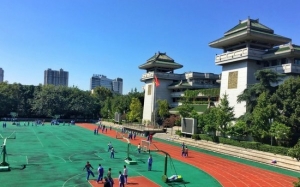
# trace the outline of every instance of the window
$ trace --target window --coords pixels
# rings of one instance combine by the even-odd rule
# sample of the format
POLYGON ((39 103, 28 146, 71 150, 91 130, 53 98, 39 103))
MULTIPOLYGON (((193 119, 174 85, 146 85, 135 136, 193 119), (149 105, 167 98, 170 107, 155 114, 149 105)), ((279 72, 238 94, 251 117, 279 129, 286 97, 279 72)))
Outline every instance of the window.
POLYGON ((272 60, 271 62, 271 66, 277 66, 277 60, 272 60))
POLYGON ((295 58, 294 60, 294 64, 299 65, 300 65, 300 59, 295 58))
POLYGON ((148 85, 148 91, 147 89, 148 93, 147 91, 148 95, 151 95, 152 91, 152 85, 148 85))
POLYGON ((282 58, 281 60, 281 64, 286 64, 287 63, 287 59, 286 58, 282 58))
POLYGON ((263 66, 265 67, 269 67, 269 62, 267 61, 263 61, 263 66))

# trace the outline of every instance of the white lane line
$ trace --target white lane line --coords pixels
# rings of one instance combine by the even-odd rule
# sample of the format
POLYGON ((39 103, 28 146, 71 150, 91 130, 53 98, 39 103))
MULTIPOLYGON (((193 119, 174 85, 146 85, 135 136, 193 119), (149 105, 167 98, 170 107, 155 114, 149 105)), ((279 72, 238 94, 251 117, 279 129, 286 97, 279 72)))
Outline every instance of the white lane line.
POLYGON ((33 127, 32 129, 33 131, 39 141, 42 146, 43 148, 44 146, 43 144, 37 135, 33 127))
POLYGON ((72 177, 71 177, 64 182, 62 186, 63 187, 64 187, 67 182, 76 177, 80 175, 82 175, 86 173, 81 173, 76 175, 72 177))

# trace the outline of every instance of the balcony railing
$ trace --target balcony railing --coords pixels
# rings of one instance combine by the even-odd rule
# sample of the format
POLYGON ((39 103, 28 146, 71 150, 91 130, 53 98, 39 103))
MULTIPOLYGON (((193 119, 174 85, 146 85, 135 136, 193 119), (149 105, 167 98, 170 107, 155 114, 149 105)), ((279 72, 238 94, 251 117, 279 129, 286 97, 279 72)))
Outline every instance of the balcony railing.
MULTIPOLYGON (((176 80, 182 80, 183 78, 184 77, 180 74, 164 73, 160 73, 159 72, 155 73, 155 74, 159 80, 159 78, 165 79, 176 80)), ((154 72, 151 72, 143 74, 141 80, 144 81, 142 80, 152 79, 154 78, 154 72)))
POLYGON ((251 48, 244 48, 242 49, 237 50, 229 52, 228 52, 218 55, 216 55, 215 59, 215 63, 218 64, 222 64, 235 61, 237 60, 248 59, 261 60, 261 56, 266 52, 264 50, 260 50, 251 48))
POLYGON ((269 69, 279 73, 283 73, 284 74, 289 73, 293 73, 300 74, 300 65, 289 63, 288 64, 284 64, 275 66, 265 67, 262 69, 269 69))

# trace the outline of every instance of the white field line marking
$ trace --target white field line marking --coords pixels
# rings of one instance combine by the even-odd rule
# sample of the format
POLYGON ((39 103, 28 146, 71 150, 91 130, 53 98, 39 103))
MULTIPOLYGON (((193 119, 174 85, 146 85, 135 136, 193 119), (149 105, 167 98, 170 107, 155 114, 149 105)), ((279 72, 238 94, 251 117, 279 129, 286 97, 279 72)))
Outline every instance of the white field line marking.
POLYGON ((52 134, 64 144, 67 146, 70 146, 67 144, 56 135, 51 131, 50 131, 52 134))
POLYGON ((67 182, 76 177, 80 175, 82 175, 86 173, 81 173, 76 175, 72 177, 71 177, 64 182, 62 186, 63 187, 64 187, 67 182))
POLYGON ((48 153, 49 158, 50 156, 59 158, 65 162, 66 164, 66 160, 61 157, 55 155, 49 154, 48 153))
POLYGON ((26 156, 26 162, 28 166, 28 156, 26 156))
POLYGON ((88 183, 93 187, 93 186, 88 179, 88 183))
POLYGON ((158 185, 159 187, 160 185, 156 183, 156 182, 151 180, 143 175, 139 172, 136 172, 145 178, 158 185))
POLYGON ((62 140, 57 136, 55 135, 57 139, 58 139, 64 144, 67 146, 70 146, 62 140))
POLYGON ((43 148, 44 146, 43 144, 37 135, 34 129, 35 128, 32 128, 34 133, 42 146, 43 148))

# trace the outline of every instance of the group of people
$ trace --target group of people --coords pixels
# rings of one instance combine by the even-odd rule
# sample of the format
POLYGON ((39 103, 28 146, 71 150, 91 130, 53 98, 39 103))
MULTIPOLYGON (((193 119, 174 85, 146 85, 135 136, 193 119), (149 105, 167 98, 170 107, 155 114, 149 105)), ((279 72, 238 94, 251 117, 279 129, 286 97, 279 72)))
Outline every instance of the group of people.
POLYGON ((134 139, 135 141, 136 137, 136 132, 132 132, 130 131, 128 135, 128 139, 134 139))
MULTIPOLYGON (((103 125, 100 123, 97 128, 94 129, 94 135, 96 135, 100 132, 98 131, 102 131, 103 134, 104 132, 107 133, 107 127, 104 125, 103 125)), ((112 130, 112 127, 110 127, 110 130, 112 130)))
MULTIPOLYGON (((104 176, 104 173, 105 171, 102 165, 100 163, 97 170, 98 175, 97 179, 97 183, 99 183, 101 181, 104 185, 104 187, 113 187, 114 185, 114 181, 112 177, 112 170, 113 169, 109 168, 106 176, 104 176)), ((125 184, 128 184, 128 170, 125 164, 123 170, 124 171, 119 171, 119 175, 118 177, 119 183, 119 187, 125 187, 125 184)), ((92 169, 94 169, 92 166, 89 162, 87 162, 83 169, 87 171, 87 176, 86 181, 87 179, 88 181, 91 174, 94 178, 95 176, 93 172, 92 169)))
POLYGON ((183 141, 182 146, 182 153, 181 151, 182 156, 187 157, 188 157, 188 148, 183 141))
POLYGON ((5 121, 3 124, 3 128, 6 128, 7 125, 5 121))

